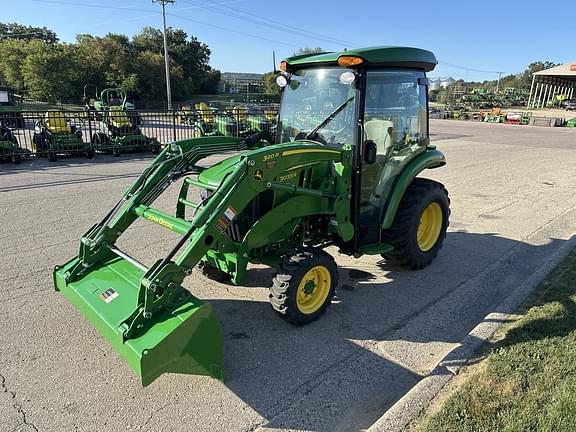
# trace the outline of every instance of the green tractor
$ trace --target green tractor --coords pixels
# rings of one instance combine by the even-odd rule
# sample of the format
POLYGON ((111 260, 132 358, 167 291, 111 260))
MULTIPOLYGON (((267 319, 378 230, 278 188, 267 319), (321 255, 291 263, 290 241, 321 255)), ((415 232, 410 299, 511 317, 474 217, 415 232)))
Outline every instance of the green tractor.
POLYGON ((32 143, 33 151, 40 156, 45 156, 51 161, 56 161, 59 155, 83 155, 90 159, 94 157, 95 152, 90 143, 84 143, 83 138, 81 120, 77 118, 71 119, 63 112, 59 111, 48 111, 43 118, 41 118, 35 122, 34 133, 32 143))
POLYGON ((271 309, 281 319, 295 325, 309 324, 321 317, 330 305, 338 285, 338 266, 325 247, 333 245, 342 253, 357 258, 367 255, 381 256, 390 263, 410 269, 421 269, 433 262, 444 242, 450 214, 448 194, 442 183, 418 177, 423 170, 445 166, 445 158, 428 139, 428 73, 438 64, 432 52, 414 48, 379 47, 290 57, 280 64, 283 74, 277 79, 282 95, 276 139, 263 131, 247 138, 212 136, 172 142, 161 152, 100 222, 92 226, 80 240, 78 255, 54 270, 55 287, 84 314, 118 351, 147 385, 165 372, 207 375, 223 379, 221 327, 210 304, 195 297, 181 285, 196 265, 202 268, 207 277, 239 285, 245 282, 248 263, 262 263, 277 269, 269 290, 271 309), (139 217, 182 235, 170 252, 152 263, 141 262, 116 245, 119 238, 139 217), (154 201, 176 180, 181 188, 173 215, 153 208, 154 201), (237 153, 209 167, 202 166, 201 160, 230 151, 237 153), (190 187, 200 188, 202 200, 189 195, 190 187), (310 112, 305 105, 312 105, 307 124, 300 118, 310 112))
POLYGON ((24 159, 29 159, 31 152, 27 149, 21 148, 16 137, 7 125, 0 118, 0 160, 8 160, 15 164, 19 164, 24 159))
POLYGON ((100 120, 97 120, 95 129, 91 138, 95 151, 103 153, 111 153, 115 156, 120 156, 120 154, 138 151, 150 151, 155 154, 160 152, 161 146, 157 139, 148 137, 144 135, 138 126, 132 122, 127 113, 122 106, 114 105, 109 105, 100 114, 100 120))

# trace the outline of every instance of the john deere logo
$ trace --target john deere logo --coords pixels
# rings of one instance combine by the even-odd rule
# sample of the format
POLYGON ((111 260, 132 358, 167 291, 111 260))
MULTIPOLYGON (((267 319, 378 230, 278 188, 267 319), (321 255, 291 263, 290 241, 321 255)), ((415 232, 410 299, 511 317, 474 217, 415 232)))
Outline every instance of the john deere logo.
POLYGON ((256 169, 254 173, 254 179, 257 180, 262 180, 263 178, 263 171, 260 169, 256 169))

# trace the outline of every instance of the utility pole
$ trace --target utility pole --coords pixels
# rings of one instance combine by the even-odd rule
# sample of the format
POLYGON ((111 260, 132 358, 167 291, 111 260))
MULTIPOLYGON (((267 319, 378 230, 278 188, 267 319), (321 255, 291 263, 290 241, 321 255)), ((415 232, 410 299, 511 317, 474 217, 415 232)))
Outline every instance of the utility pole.
POLYGON ((153 3, 160 3, 162 7, 163 29, 164 58, 165 62, 166 87, 167 93, 167 99, 168 109, 172 111, 172 101, 170 80, 169 63, 169 59, 167 39, 166 17, 165 12, 165 5, 169 3, 171 4, 175 3, 175 0, 152 0, 153 3))
POLYGON ((497 94, 499 91, 499 89, 501 77, 503 73, 504 72, 498 72, 498 78, 496 92, 497 94))

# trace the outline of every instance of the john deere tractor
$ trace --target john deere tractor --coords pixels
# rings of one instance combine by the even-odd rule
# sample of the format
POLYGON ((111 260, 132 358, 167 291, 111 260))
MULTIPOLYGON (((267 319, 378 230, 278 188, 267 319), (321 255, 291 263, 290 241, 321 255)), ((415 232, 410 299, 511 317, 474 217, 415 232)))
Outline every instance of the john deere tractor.
POLYGON ((173 142, 163 150, 99 223, 92 226, 80 240, 78 255, 54 270, 55 285, 95 326, 130 364, 146 386, 165 372, 200 374, 222 378, 222 332, 211 305, 197 298, 181 285, 195 266, 201 266, 208 277, 240 285, 244 284, 248 263, 262 263, 277 269, 269 289, 271 312, 293 325, 307 325, 324 315, 338 286, 338 266, 325 247, 334 246, 342 253, 358 258, 375 254, 396 265, 418 270, 430 264, 439 252, 445 238, 450 213, 448 196, 443 184, 417 176, 424 170, 443 166, 446 158, 429 142, 427 110, 427 73, 438 63, 431 52, 415 48, 379 47, 291 57, 281 63, 282 74, 277 81, 283 91, 276 138, 263 131, 248 138, 211 136, 173 142), (139 217, 182 235, 168 254, 151 263, 142 263, 118 246, 118 239, 139 217), (152 207, 156 199, 176 180, 181 187, 174 214, 169 214, 152 207), (203 159, 229 151, 236 153, 207 168, 200 164, 203 159), (200 189, 200 201, 188 195, 192 187, 200 189))
POLYGON ((148 137, 144 135, 138 126, 131 121, 127 113, 122 106, 114 105, 109 105, 101 114, 100 120, 97 121, 95 130, 92 136, 92 141, 94 148, 97 152, 110 153, 118 157, 122 153, 138 151, 150 151, 157 154, 160 150, 160 144, 157 139, 148 137))
POLYGON ((34 130, 33 141, 33 150, 40 156, 45 156, 51 161, 56 161, 59 155, 83 155, 89 158, 94 158, 94 151, 90 143, 84 143, 79 119, 74 119, 74 123, 64 112, 56 111, 48 111, 43 118, 36 121, 34 130))

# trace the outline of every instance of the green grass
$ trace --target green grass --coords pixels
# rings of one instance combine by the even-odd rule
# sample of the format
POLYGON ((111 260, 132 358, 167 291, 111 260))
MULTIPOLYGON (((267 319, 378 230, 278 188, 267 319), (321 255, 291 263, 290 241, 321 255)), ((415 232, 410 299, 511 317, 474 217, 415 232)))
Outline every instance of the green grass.
POLYGON ((425 416, 416 429, 423 432, 454 431, 462 432, 467 431, 576 431, 576 251, 573 251, 548 277, 538 288, 521 313, 522 317, 506 327, 503 338, 494 343, 482 364, 473 367, 463 385, 459 386, 435 413, 425 416))

